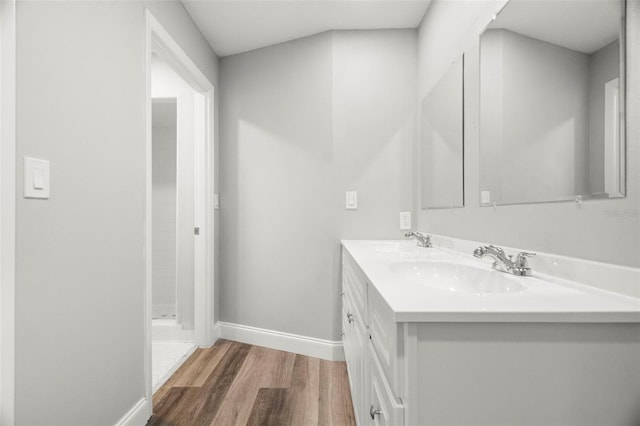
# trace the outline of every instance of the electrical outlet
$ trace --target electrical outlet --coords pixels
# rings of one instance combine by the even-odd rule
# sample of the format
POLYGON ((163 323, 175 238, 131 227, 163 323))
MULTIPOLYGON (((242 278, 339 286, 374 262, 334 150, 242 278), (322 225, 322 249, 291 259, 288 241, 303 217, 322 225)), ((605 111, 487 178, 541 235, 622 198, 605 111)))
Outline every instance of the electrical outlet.
POLYGON ((400 229, 403 230, 410 230, 411 228, 411 212, 400 212, 400 229))

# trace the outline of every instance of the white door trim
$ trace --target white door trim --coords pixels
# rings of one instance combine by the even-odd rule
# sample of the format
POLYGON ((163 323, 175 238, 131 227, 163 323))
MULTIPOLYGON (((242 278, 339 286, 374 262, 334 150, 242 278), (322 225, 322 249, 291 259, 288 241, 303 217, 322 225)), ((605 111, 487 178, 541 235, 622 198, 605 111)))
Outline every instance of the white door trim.
POLYGON ((196 173, 195 198, 195 210, 196 224, 200 229, 200 236, 195 238, 195 329, 196 345, 203 347, 209 346, 215 342, 213 323, 213 281, 214 273, 213 269, 214 247, 213 241, 212 194, 214 175, 211 170, 214 136, 214 88, 212 84, 174 40, 166 29, 146 9, 146 46, 145 50, 146 78, 146 133, 145 154, 146 158, 145 241, 145 293, 144 310, 145 352, 145 387, 149 417, 152 413, 151 334, 151 293, 152 261, 151 257, 152 237, 151 232, 152 154, 151 91, 151 52, 156 52, 175 69, 180 76, 204 97, 204 133, 196 142, 196 161, 194 173, 196 173))
POLYGON ((0 154, 0 302, 0 425, 13 425, 15 421, 15 255, 16 164, 15 160, 16 148, 16 53, 15 0, 0 1, 0 154))

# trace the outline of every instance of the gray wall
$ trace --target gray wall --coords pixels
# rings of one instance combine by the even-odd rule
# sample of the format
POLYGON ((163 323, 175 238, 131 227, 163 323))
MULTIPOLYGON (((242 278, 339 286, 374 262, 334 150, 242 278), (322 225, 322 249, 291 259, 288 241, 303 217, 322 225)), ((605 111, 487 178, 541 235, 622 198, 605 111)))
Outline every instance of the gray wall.
MULTIPOLYGON (((640 57, 628 53, 627 109, 627 197, 619 200, 592 200, 579 205, 571 202, 505 206, 496 208, 479 208, 479 83, 478 79, 479 49, 478 36, 500 7, 501 3, 464 1, 456 2, 435 1, 429 8, 419 31, 419 99, 426 94, 457 56, 465 52, 465 144, 465 182, 466 208, 449 211, 428 210, 419 213, 419 230, 455 237, 514 247, 636 267, 640 266, 640 217, 638 213, 640 197, 640 151, 640 68, 640 57)), ((630 1, 628 5, 628 52, 635 52, 639 50, 640 2, 630 1)), ((416 205, 419 205, 420 178, 416 177, 416 205)))
POLYGON ((400 237, 398 211, 410 210, 412 200, 411 159, 414 130, 414 105, 416 86, 416 31, 351 31, 328 33, 221 59, 221 263, 220 300, 222 321, 331 340, 339 340, 339 239, 344 238, 396 238, 400 237), (358 190, 358 211, 345 211, 345 190, 358 190))
POLYGON ((480 71, 480 119, 482 123, 480 141, 480 190, 491 190, 491 202, 512 203, 562 199, 573 194, 588 194, 588 172, 589 78, 589 55, 506 30, 490 30, 482 35, 480 71))
POLYGON ((22 199, 22 181, 18 178, 16 272, 16 423, 26 425, 113 425, 144 396, 144 320, 143 316, 144 262, 145 90, 145 4, 215 85, 217 81, 217 59, 179 2, 88 2, 26 1, 17 3, 17 140, 18 176, 22 176, 22 157, 26 155, 51 160, 51 198, 47 201, 22 199))
POLYGON ((152 106, 152 222, 153 229, 152 234, 152 314, 154 318, 176 314, 176 277, 177 273, 176 256, 176 193, 177 137, 176 133, 177 119, 177 104, 176 99, 166 99, 158 100, 154 99, 152 106))
POLYGON ((589 187, 590 193, 605 192, 604 159, 605 132, 604 127, 605 105, 605 83, 619 76, 619 43, 615 41, 590 55, 590 84, 589 135, 590 139, 589 164, 589 187))

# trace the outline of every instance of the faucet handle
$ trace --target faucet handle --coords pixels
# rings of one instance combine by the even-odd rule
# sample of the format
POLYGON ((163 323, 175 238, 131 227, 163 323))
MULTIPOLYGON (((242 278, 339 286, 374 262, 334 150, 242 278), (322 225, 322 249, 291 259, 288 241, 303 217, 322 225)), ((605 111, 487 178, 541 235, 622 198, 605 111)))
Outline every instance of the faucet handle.
POLYGON ((517 254, 515 263, 516 267, 520 267, 523 268, 528 267, 527 257, 531 257, 536 256, 536 253, 530 252, 521 252, 517 254))
POLYGON ((498 253, 504 255, 504 250, 498 246, 492 245, 487 246, 493 249, 498 253))

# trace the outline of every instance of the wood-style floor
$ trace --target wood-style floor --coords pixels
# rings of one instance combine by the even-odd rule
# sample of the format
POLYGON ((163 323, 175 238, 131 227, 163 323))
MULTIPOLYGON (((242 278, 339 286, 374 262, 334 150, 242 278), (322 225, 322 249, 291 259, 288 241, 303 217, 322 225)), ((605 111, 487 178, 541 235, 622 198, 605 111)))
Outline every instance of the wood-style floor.
POLYGON ((213 347, 205 349, 197 349, 181 367, 154 395, 154 413, 147 425, 293 425, 297 426, 316 425, 355 425, 353 410, 345 363, 324 360, 231 341, 219 340, 213 347))

